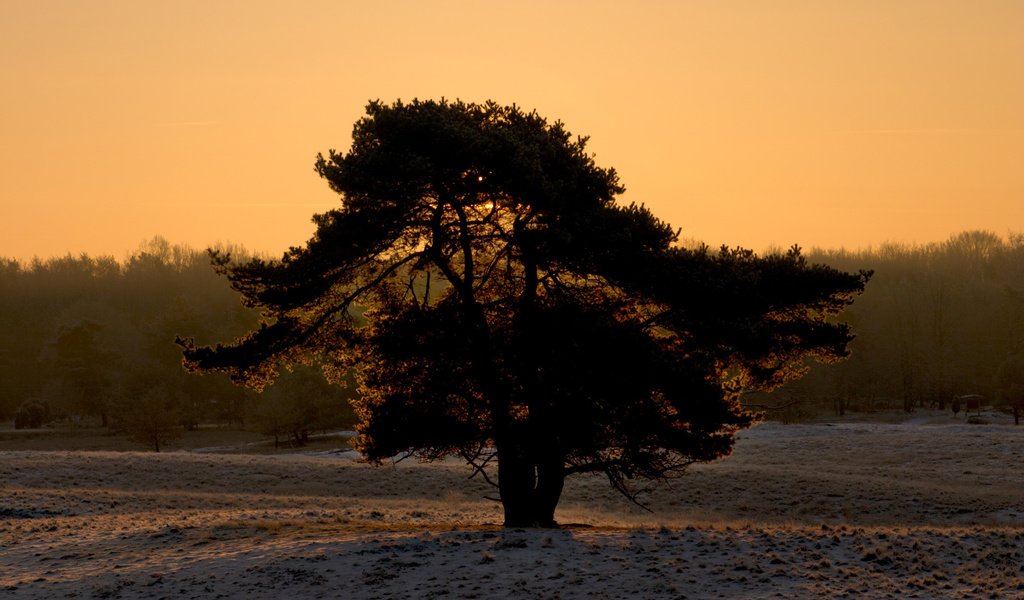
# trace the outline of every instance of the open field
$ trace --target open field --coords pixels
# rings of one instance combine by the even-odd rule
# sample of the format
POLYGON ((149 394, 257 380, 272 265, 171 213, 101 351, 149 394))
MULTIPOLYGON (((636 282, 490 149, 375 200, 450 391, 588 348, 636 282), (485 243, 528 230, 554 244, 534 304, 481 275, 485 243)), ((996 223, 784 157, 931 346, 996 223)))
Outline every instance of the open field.
POLYGON ((1024 598, 1024 430, 993 414, 988 425, 968 425, 949 416, 918 412, 901 423, 864 422, 858 418, 806 425, 766 424, 742 433, 732 458, 692 469, 688 476, 657 488, 648 496, 651 514, 624 502, 598 477, 571 478, 557 516, 561 522, 581 524, 558 530, 500 530, 500 506, 483 498, 494 493, 456 461, 427 465, 408 461, 378 469, 358 462, 351 452, 323 450, 293 454, 0 450, 0 598, 477 598, 514 596, 518 598, 709 598, 834 597, 857 598, 1024 598))

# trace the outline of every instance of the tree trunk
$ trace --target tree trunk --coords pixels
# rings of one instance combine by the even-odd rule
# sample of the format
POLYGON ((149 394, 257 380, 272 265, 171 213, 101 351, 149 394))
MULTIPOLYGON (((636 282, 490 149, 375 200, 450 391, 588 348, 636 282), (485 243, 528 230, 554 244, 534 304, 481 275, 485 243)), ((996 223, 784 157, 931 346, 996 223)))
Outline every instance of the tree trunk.
POLYGON ((565 475, 563 461, 558 456, 547 456, 539 461, 529 459, 517 444, 512 447, 499 447, 498 462, 499 489, 504 510, 504 527, 541 527, 550 528, 557 527, 554 514, 563 489, 565 475))
POLYGON ((563 460, 559 457, 554 457, 546 463, 537 464, 537 485, 534 491, 535 516, 540 527, 557 527, 557 523, 554 519, 554 513, 563 490, 565 477, 563 460))

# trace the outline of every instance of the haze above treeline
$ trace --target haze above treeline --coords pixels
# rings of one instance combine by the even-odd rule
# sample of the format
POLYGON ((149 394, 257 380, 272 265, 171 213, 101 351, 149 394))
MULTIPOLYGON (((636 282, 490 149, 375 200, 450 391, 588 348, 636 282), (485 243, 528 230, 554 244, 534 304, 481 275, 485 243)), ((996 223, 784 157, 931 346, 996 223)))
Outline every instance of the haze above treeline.
MULTIPOLYGON (((922 252, 932 252, 950 244, 953 240, 967 233, 984 235, 1011 245, 1015 244, 1024 234, 1014 229, 1007 229, 1001 232, 983 228, 966 228, 943 239, 920 241, 901 239, 887 239, 881 242, 856 245, 830 244, 826 245, 806 244, 799 240, 783 240, 757 246, 729 239, 723 240, 700 239, 688 234, 687 230, 681 227, 679 245, 686 247, 697 247, 701 245, 717 248, 722 246, 748 248, 760 254, 781 253, 795 245, 812 255, 884 255, 892 253, 922 252)), ((182 254, 206 254, 209 249, 228 250, 241 257, 258 257, 270 260, 278 258, 286 252, 286 247, 274 249, 265 245, 256 245, 230 240, 219 240, 212 243, 199 244, 178 240, 157 234, 141 242, 133 249, 119 252, 83 250, 79 248, 69 248, 63 252, 44 252, 23 254, 5 253, 0 248, 0 259, 5 265, 16 264, 25 269, 31 269, 37 265, 74 258, 88 257, 92 260, 126 265, 141 254, 151 253, 153 245, 168 247, 168 252, 182 254)), ((310 224, 310 236, 314 230, 310 224)))
MULTIPOLYGON (((227 280, 214 272, 204 251, 153 238, 124 260, 82 254, 25 263, 0 258, 0 420, 12 419, 28 405, 44 411, 47 421, 100 424, 127 430, 143 424, 159 434, 208 422, 257 429, 271 435, 298 439, 316 430, 353 423, 345 398, 354 391, 327 385, 315 367, 288 374, 262 395, 231 386, 225 376, 185 374, 175 336, 194 337, 199 344, 229 342, 258 324, 258 314, 242 306, 227 280)), ((798 418, 838 410, 945 407, 955 395, 980 394, 991 404, 1000 405, 999 373, 1013 353, 1024 351, 1024 233, 1002 237, 986 231, 965 231, 938 243, 913 246, 892 244, 868 251, 811 250, 807 258, 845 270, 873 269, 875 273, 866 290, 840 318, 850 322, 856 335, 850 359, 835 365, 813 366, 808 377, 774 392, 768 403, 791 404, 787 418, 798 418)), ((253 255, 241 246, 223 248, 242 260, 253 255)))

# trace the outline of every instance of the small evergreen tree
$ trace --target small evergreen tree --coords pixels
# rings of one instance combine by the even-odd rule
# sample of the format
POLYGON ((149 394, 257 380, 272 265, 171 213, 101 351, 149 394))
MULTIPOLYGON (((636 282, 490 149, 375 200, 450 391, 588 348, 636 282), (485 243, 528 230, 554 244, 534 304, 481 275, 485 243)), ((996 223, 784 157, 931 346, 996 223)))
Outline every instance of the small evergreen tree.
POLYGON ((116 401, 116 416, 113 423, 117 430, 137 442, 156 452, 160 452, 171 441, 181 436, 183 431, 181 423, 180 394, 177 389, 156 377, 142 375, 135 378, 130 382, 125 391, 116 401))

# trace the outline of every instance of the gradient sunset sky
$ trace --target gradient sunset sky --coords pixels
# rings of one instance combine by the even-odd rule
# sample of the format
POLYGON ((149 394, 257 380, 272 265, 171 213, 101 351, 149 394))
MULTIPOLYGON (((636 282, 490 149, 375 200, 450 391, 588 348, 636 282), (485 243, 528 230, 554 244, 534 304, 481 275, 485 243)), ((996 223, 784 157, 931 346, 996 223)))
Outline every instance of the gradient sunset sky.
POLYGON ((1024 2, 1017 0, 761 0, 518 2, 179 0, 0 0, 0 256, 23 259, 84 252, 122 257, 155 234, 200 248, 221 241, 276 255, 312 234, 311 214, 337 206, 338 199, 312 171, 316 152, 349 148, 351 127, 370 99, 446 98, 516 104, 564 122, 575 134, 589 135, 598 165, 616 167, 627 190, 622 200, 645 203, 689 238, 762 250, 769 246, 868 247, 889 241, 929 243, 966 229, 988 229, 1002 235, 1024 231, 1024 2))

